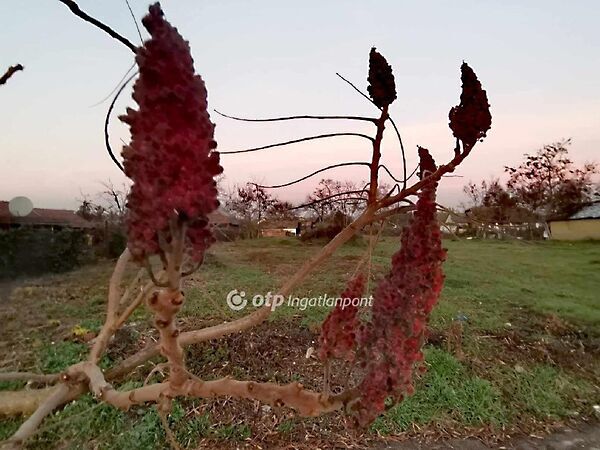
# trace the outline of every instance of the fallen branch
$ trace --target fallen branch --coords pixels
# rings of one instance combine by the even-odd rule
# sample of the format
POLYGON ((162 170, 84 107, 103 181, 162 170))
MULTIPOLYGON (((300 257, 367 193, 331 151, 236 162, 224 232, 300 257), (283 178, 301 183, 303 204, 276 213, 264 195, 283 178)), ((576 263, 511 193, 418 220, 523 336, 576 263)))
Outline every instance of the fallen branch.
POLYGON ((6 372, 4 373, 0 373, 0 382, 7 381, 29 381, 33 382, 50 384, 54 383, 59 380, 59 374, 40 374, 29 372, 6 372))

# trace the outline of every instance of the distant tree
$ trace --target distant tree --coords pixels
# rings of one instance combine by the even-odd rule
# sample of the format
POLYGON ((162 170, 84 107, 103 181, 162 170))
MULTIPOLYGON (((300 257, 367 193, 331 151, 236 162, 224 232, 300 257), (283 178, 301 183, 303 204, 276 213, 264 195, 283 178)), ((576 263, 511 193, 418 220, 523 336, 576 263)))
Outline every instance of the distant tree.
POLYGON ((125 185, 118 189, 110 180, 102 183, 103 190, 95 195, 95 201, 88 195, 84 195, 76 214, 98 225, 94 232, 94 241, 96 245, 96 251, 98 255, 112 258, 119 256, 126 246, 125 225, 125 218, 127 209, 126 202, 129 188, 125 185))
POLYGON ((503 187, 498 178, 492 178, 488 181, 484 180, 477 184, 471 181, 467 185, 463 187, 463 190, 469 199, 470 203, 467 207, 494 207, 504 209, 514 208, 517 204, 517 200, 507 189, 503 187))
POLYGON ((124 184, 121 188, 117 188, 110 180, 102 183, 103 190, 96 195, 94 200, 88 195, 84 194, 79 207, 76 213, 80 216, 89 221, 102 222, 109 222, 112 224, 122 225, 126 212, 126 201, 128 189, 124 184))
POLYGON ((225 203, 229 212, 239 219, 244 221, 259 222, 268 216, 269 212, 277 202, 275 198, 263 188, 253 183, 247 183, 242 186, 236 186, 233 191, 228 194, 225 203))
POLYGON ((592 175, 598 172, 598 166, 593 163, 587 163, 578 169, 568 157, 568 147, 572 141, 568 139, 544 146, 534 154, 525 154, 525 161, 517 167, 505 167, 505 171, 510 175, 507 185, 509 191, 516 199, 518 204, 527 208, 546 220, 551 216, 569 214, 573 212, 582 204, 590 200, 593 193, 592 175))
POLYGON ((338 211, 348 217, 354 216, 366 202, 368 192, 361 186, 350 180, 342 181, 330 179, 322 179, 312 193, 308 195, 305 203, 308 205, 306 209, 314 215, 317 221, 323 221, 338 211))
POLYGON ((225 195, 225 206, 228 211, 242 223, 244 230, 243 234, 250 238, 258 236, 260 223, 268 219, 288 220, 293 221, 298 219, 292 204, 287 201, 282 201, 278 199, 271 194, 264 188, 254 183, 247 183, 242 186, 236 186, 232 191, 225 195))
POLYGON ((515 216, 518 208, 517 199, 503 187, 498 178, 492 178, 488 181, 484 180, 477 184, 473 182, 469 182, 463 189, 469 200, 469 205, 464 208, 470 217, 480 222, 488 223, 505 222, 510 221, 510 218, 515 216))
POLYGON ((267 217, 273 219, 290 220, 290 221, 299 219, 297 214, 292 203, 288 201, 283 201, 275 199, 271 206, 267 212, 267 217))

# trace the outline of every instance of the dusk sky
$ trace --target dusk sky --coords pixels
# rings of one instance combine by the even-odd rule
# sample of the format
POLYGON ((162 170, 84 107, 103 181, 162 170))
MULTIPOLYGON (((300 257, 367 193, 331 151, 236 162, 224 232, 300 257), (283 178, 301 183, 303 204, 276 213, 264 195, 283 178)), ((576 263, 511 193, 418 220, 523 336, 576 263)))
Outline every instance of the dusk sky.
MULTIPOLYGON (((338 71, 365 91, 369 49, 375 45, 393 67, 399 96, 390 112, 400 127, 407 151, 409 171, 416 165, 416 144, 429 148, 439 164, 452 158, 453 141, 447 119, 449 109, 460 100, 460 64, 464 59, 472 66, 488 93, 493 120, 489 134, 456 173, 464 178, 444 179, 440 191, 441 202, 452 207, 463 201, 462 185, 502 174, 503 166, 519 164, 524 152, 533 152, 544 144, 572 137, 571 156, 578 163, 600 159, 600 1, 585 1, 323 1, 213 1, 169 0, 161 2, 166 16, 190 42, 197 72, 207 81, 210 108, 245 117, 268 117, 297 114, 377 115, 376 109, 334 75, 338 71)), ((99 30, 77 18, 57 0, 1 0, 0 5, 0 72, 19 62, 26 67, 0 88, 0 201, 26 194, 37 207, 76 208, 82 193, 99 193, 102 180, 122 184, 126 180, 108 157, 103 144, 103 122, 110 100, 97 104, 110 93, 133 62, 132 52, 99 30)), ((297 178, 330 163, 367 160, 370 156, 369 142, 352 137, 309 142, 245 155, 223 155, 227 186, 249 180, 276 184, 297 178)), ((326 132, 353 131, 374 133, 373 126, 351 122, 300 121, 271 124, 238 123, 211 113, 220 150, 235 150, 326 132)), ((80 8, 127 36, 135 44, 140 42, 124 0, 79 0, 80 8)), ((113 149, 119 152, 129 133, 116 117, 128 106, 135 106, 128 89, 117 104, 111 127, 113 149)), ((401 157, 394 133, 386 133, 383 162, 401 175, 401 157)), ((315 177, 277 195, 286 200, 301 201, 320 179, 315 177)), ((369 178, 365 167, 340 169, 330 173, 331 178, 362 180, 369 178)), ((149 1, 130 0, 137 19, 144 15, 149 1)))

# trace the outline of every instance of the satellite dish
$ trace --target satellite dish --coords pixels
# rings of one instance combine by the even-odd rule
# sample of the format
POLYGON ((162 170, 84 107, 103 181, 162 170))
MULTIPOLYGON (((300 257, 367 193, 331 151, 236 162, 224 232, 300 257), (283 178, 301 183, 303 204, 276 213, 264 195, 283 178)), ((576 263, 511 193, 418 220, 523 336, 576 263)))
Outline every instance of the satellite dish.
POLYGON ((8 207, 10 212, 12 216, 19 217, 23 217, 28 215, 32 212, 33 208, 33 202, 28 198, 23 196, 19 196, 10 200, 8 207))

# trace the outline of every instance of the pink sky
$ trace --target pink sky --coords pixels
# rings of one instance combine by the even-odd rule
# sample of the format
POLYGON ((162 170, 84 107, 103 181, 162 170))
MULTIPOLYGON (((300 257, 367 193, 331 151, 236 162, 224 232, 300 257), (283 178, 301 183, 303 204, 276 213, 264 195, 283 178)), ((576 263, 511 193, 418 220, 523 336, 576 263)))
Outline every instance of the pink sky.
MULTIPOLYGON (((600 56, 597 23, 599 4, 591 0, 569 4, 561 1, 501 2, 434 2, 428 6, 381 2, 375 15, 364 2, 305 2, 301 8, 290 3, 264 1, 259 6, 233 0, 224 2, 162 1, 167 16, 191 43, 197 69, 207 81, 210 106, 236 116, 259 117, 296 114, 331 114, 374 115, 377 111, 334 75, 339 71, 365 90, 368 52, 373 44, 388 58, 396 75, 398 98, 391 111, 402 131, 410 169, 414 168, 416 144, 427 146, 440 164, 452 156, 453 140, 447 125, 448 109, 457 103, 460 91, 459 66, 464 58, 475 69, 491 101, 493 121, 488 137, 456 172, 464 178, 445 179, 440 190, 441 202, 453 207, 463 201, 462 185, 502 174, 503 166, 518 164, 524 152, 532 152, 546 143, 572 137, 571 157, 578 163, 600 159, 600 56)), ((70 14, 59 2, 49 1, 37 6, 30 2, 3 2, 0 8, 3 36, 0 45, 3 68, 20 61, 26 68, 0 89, 0 155, 0 200, 26 194, 37 207, 76 208, 80 192, 94 194, 102 189, 100 182, 110 179, 117 185, 125 181, 104 150, 102 128, 107 102, 91 107, 111 91, 133 60, 128 50, 70 14)), ((335 162, 369 160, 369 143, 353 137, 305 143, 252 154, 223 156, 227 185, 253 180, 271 183, 285 182, 335 162)), ((213 114, 220 150, 234 150, 325 132, 371 130, 370 125, 339 122, 326 123, 310 121, 270 124, 237 123, 213 114)), ((135 40, 135 30, 122 1, 81 1, 80 6, 135 40)), ((401 173, 399 150, 393 133, 387 133, 383 160, 397 175, 401 173)), ((285 200, 300 201, 317 183, 319 176, 278 194, 285 200)), ((365 168, 345 168, 329 174, 332 178, 366 180, 365 168)), ((115 118, 111 126, 113 148, 120 152, 120 139, 128 140, 127 129, 115 118)), ((116 106, 117 114, 133 103, 127 92, 116 106)), ((144 1, 131 2, 137 16, 143 15, 144 1)))

